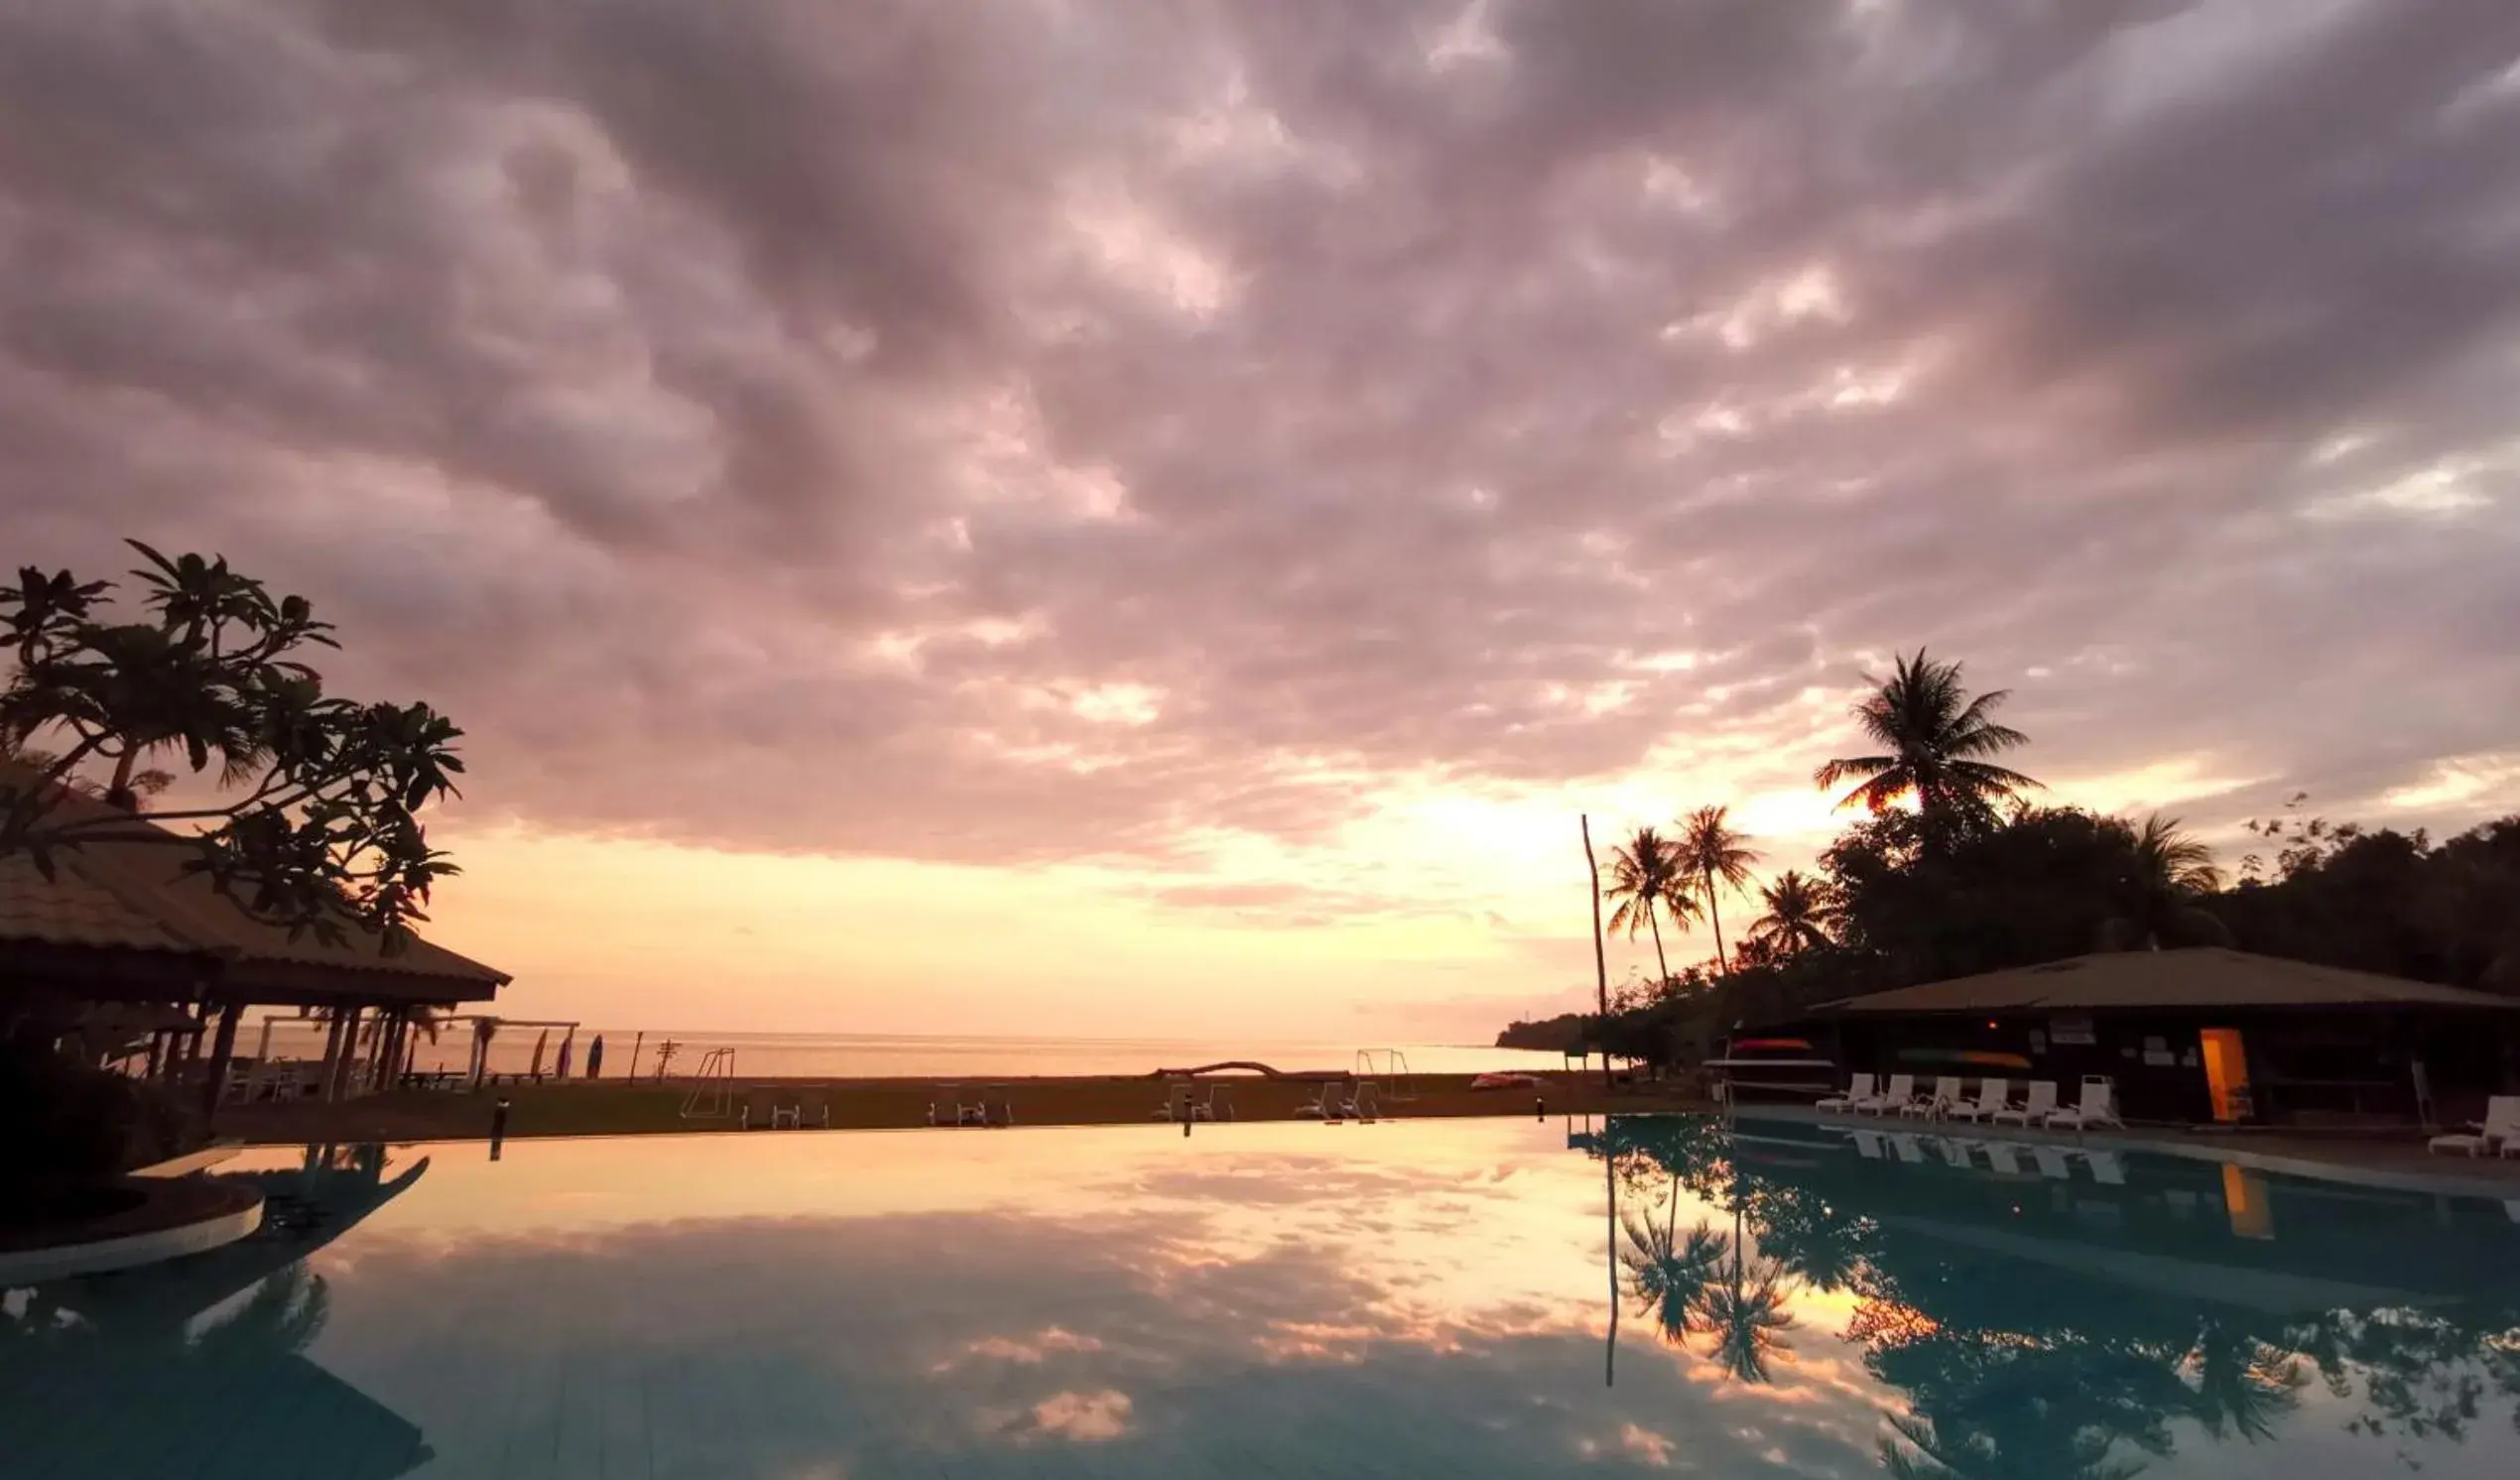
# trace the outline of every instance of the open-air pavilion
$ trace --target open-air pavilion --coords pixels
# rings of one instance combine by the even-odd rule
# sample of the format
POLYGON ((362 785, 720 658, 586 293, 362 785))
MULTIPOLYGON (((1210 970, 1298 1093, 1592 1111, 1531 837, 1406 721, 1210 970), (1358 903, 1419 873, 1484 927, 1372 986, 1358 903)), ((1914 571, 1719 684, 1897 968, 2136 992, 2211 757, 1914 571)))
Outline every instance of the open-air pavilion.
POLYGON ((2228 949, 2203 948, 2094 954, 1862 996, 1823 1006, 1795 1027, 1843 1068, 1866 1072, 2008 1078, 2017 1097, 2025 1080, 2059 1081, 2069 1104, 2082 1076, 2107 1077, 2127 1116, 2161 1122, 2435 1122, 2472 1117, 2488 1096, 2520 1084, 2520 999, 2228 949))
MULTIPOLYGON (((199 1093, 205 1113, 214 1114, 227 1086, 239 1026, 249 1009, 314 1010, 327 1020, 325 1051, 310 1089, 328 1099, 387 1085, 408 1056, 419 1016, 492 1001, 510 977, 496 969, 416 938, 387 955, 379 935, 345 917, 342 939, 330 941, 256 920, 186 864, 197 855, 184 838, 143 820, 127 817, 53 852, 54 878, 23 856, 0 859, 0 1037, 39 1036, 75 1042, 95 1060, 113 1059, 145 1041, 150 1075, 199 1093)), ((59 803, 64 816, 117 817, 100 802, 68 797, 59 803)))

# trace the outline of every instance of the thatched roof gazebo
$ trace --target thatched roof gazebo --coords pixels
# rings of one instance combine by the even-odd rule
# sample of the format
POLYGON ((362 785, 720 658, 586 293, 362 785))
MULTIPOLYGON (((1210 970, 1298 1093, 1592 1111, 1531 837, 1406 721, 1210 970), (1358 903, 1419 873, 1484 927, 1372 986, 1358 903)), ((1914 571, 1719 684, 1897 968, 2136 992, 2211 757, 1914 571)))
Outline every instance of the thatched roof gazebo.
MULTIPOLYGON (((389 956, 380 935, 345 915, 337 941, 257 921, 187 864, 198 855, 187 838, 86 798, 64 797, 57 804, 65 820, 114 822, 53 852, 51 880, 24 856, 0 859, 0 1035, 34 1031, 64 1038, 100 1023, 148 1022, 153 1068, 170 1081, 198 1080, 205 1107, 214 1110, 223 1094, 238 1022, 249 1006, 317 1009, 332 1019, 319 1091, 332 1098, 352 1090, 350 1071, 362 1016, 377 1014, 375 1073, 379 1081, 400 1061, 418 1012, 491 1001, 510 978, 499 970, 417 938, 389 956), (203 1036, 212 1038, 205 1065, 200 1061, 203 1036)), ((9 783, 28 784, 23 768, 10 768, 9 783)))

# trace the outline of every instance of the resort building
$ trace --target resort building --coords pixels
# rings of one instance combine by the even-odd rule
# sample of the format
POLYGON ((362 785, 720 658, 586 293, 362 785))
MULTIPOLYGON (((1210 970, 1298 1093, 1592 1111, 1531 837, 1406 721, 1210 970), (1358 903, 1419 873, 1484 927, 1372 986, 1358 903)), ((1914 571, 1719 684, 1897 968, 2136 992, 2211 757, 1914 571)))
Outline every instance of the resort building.
POLYGON ((2488 1094, 2520 1086, 2520 999, 2225 949, 2203 948, 2095 954, 1857 997, 1820 1007, 1797 1029, 1839 1065, 1857 1072, 2007 1078, 2058 1081, 2069 1104, 2085 1075, 2109 1078, 2124 1116, 2159 1122, 2432 1122, 2473 1117, 2488 1094))
POLYGON ((24 855, 0 859, 0 1037, 71 1040, 92 1062, 147 1055, 144 1072, 196 1093, 211 1114, 228 1093, 240 1023, 252 1007, 302 1011, 326 1022, 326 1046, 321 1061, 297 1066, 291 1090, 334 1099, 389 1084, 410 1055, 414 1029, 427 1015, 493 1000, 507 974, 417 938, 388 955, 378 934, 344 917, 342 938, 330 941, 256 920, 187 864, 198 854, 175 833, 74 796, 59 802, 63 817, 120 818, 118 824, 52 851, 51 879, 24 855))

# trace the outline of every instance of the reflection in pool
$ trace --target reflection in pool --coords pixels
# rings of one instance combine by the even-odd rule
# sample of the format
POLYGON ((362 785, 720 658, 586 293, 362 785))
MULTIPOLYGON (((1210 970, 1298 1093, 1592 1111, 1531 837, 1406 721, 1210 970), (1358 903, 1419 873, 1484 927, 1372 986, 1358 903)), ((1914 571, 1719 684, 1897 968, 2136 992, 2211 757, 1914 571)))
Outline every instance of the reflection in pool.
POLYGON ((1846 1133, 1791 1124, 1651 1117, 1590 1126, 1505 1122, 1075 1131, 712 1137, 512 1145, 256 1155, 243 1169, 274 1192, 275 1228, 243 1244, 159 1270, 9 1293, 0 1314, 0 1476, 677 1477, 1528 1475, 1583 1472, 1994 1477, 2217 1476, 2509 1475, 2520 1462, 2520 1215, 2500 1204, 2259 1175, 2215 1163, 1846 1133))

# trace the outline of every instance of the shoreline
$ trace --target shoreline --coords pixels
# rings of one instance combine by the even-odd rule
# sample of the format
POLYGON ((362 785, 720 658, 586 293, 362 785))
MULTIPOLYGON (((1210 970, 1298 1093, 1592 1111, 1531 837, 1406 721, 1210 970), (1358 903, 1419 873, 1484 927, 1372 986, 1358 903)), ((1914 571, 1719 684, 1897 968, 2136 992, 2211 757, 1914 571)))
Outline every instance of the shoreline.
MULTIPOLYGON (((733 1110, 750 1090, 818 1097, 829 1106, 829 1130, 929 1129, 928 1106, 957 1089, 1010 1103, 1018 1127, 1160 1124, 1154 1112, 1167 1102, 1168 1081, 1144 1073, 1132 1075, 968 1076, 959 1079, 749 1076, 731 1085, 731 1105, 724 1116, 685 1118, 686 1099, 710 1087, 697 1080, 584 1081, 450 1091, 402 1090, 331 1104, 307 1101, 226 1106, 219 1113, 216 1134, 253 1145, 478 1140, 487 1136, 497 1099, 511 1102, 505 1135, 514 1138, 688 1134, 738 1129, 733 1110)), ((1470 1091, 1468 1074, 1416 1075, 1410 1098, 1395 1098, 1387 1081, 1377 1085, 1383 1119, 1710 1110, 1711 1103, 1669 1082, 1602 1085, 1598 1075, 1565 1071, 1538 1074, 1539 1087, 1470 1091)), ((1284 1077, 1219 1075, 1191 1080, 1199 1100, 1215 1085, 1229 1098, 1235 1121, 1288 1121, 1334 1074, 1284 1077)))

